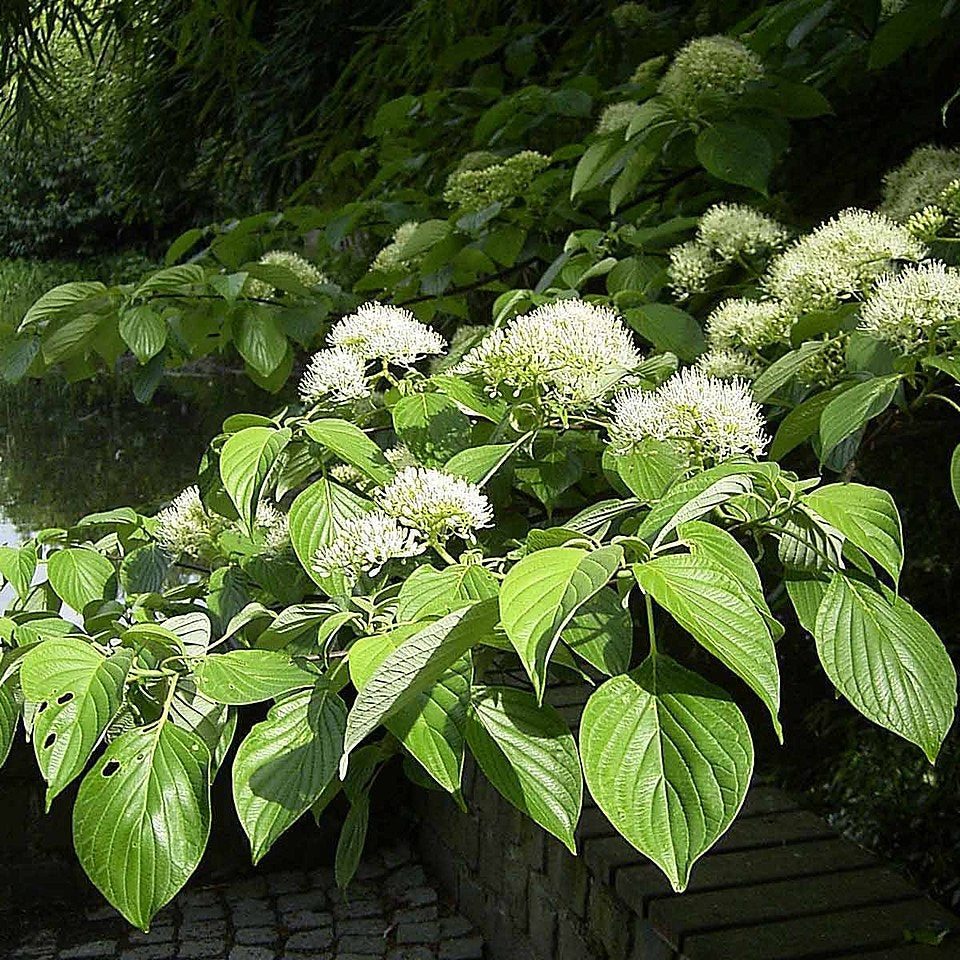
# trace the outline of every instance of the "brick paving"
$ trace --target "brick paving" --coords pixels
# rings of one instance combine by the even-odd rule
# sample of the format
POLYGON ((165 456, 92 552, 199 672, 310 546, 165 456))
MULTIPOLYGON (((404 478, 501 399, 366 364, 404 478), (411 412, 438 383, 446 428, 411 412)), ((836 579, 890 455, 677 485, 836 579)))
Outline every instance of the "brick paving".
POLYGON ((437 892, 404 842, 368 856, 361 865, 356 879, 345 894, 336 888, 332 869, 300 870, 257 875, 233 883, 189 887, 156 917, 149 934, 132 929, 112 908, 99 904, 74 917, 50 914, 43 926, 18 939, 4 955, 14 960, 478 960, 483 957, 483 940, 473 926, 438 898, 437 892))

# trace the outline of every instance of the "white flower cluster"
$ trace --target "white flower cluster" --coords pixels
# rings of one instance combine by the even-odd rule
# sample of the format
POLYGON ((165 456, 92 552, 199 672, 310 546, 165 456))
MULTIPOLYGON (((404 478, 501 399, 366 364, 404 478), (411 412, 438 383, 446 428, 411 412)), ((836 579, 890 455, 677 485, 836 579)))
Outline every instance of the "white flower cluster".
POLYGON ((634 344, 632 336, 619 316, 611 309, 576 299, 563 299, 540 307, 528 314, 517 317, 491 332, 453 368, 456 373, 481 376, 492 395, 506 389, 516 395, 525 388, 538 388, 552 401, 566 408, 587 408, 603 397, 624 374, 638 366, 642 359, 634 344))
POLYGON ((405 254, 405 249, 415 231, 419 226, 419 221, 406 221, 397 227, 393 234, 390 242, 379 251, 371 264, 373 270, 390 271, 401 269, 411 269, 421 258, 417 256, 409 256, 405 254))
POLYGON ((262 538, 264 551, 274 555, 284 553, 290 547, 288 516, 275 505, 266 501, 261 501, 258 505, 254 520, 254 526, 262 538))
POLYGON ((896 274, 885 275, 879 280, 861 310, 860 330, 872 337, 890 344, 904 354, 916 352, 933 342, 956 344, 960 330, 960 272, 938 261, 927 261, 916 267, 908 267, 896 274))
POLYGON ((621 101, 607 105, 602 111, 595 129, 596 133, 602 135, 610 134, 625 130, 640 110, 639 104, 633 101, 621 101))
POLYGON ((442 337, 404 308, 370 302, 362 306, 353 314, 338 320, 327 337, 328 348, 313 355, 299 384, 299 396, 304 403, 312 404, 324 401, 340 404, 370 396, 370 388, 366 375, 366 362, 376 360, 408 367, 423 357, 442 353, 447 343, 442 337))
POLYGON ((673 247, 669 252, 668 275, 671 287, 678 298, 684 299, 694 294, 705 292, 709 281, 734 261, 746 258, 753 260, 768 256, 784 246, 788 238, 788 230, 774 219, 746 205, 741 204, 722 203, 711 206, 700 218, 696 238, 673 247))
POLYGON ((665 55, 661 55, 649 59, 643 62, 636 67, 630 79, 630 83, 639 85, 643 85, 651 82, 657 79, 669 58, 665 55))
POLYGON ((704 96, 730 97, 742 94, 748 85, 764 78, 764 67, 760 58, 740 42, 722 34, 692 39, 679 50, 659 85, 658 92, 683 116, 694 116, 699 114, 704 96))
POLYGON ((388 515, 404 525, 420 531, 432 542, 442 542, 454 536, 473 542, 476 530, 490 525, 493 520, 493 512, 488 499, 477 485, 461 477, 436 469, 411 466, 401 470, 392 481, 375 495, 378 506, 388 515))
POLYGON ((881 214, 850 207, 797 241, 773 260, 763 281, 766 291, 773 297, 782 301, 788 311, 798 314, 807 311, 833 308, 839 302, 865 293, 877 278, 890 269, 892 260, 918 261, 926 255, 926 247, 903 226, 881 214))
POLYGON ((156 515, 157 526, 155 536, 159 543, 174 556, 188 555, 195 558, 205 556, 213 546, 217 536, 229 527, 229 523, 225 518, 207 512, 200 498, 199 488, 194 484, 184 490, 156 515))
POLYGON ((536 151, 525 150, 503 160, 477 168, 456 170, 448 179, 443 194, 444 201, 466 212, 474 212, 482 210, 496 202, 507 202, 523 194, 538 173, 545 169, 550 163, 550 158, 536 151))
POLYGON ((746 380, 753 380, 759 375, 761 368, 760 363, 743 352, 732 348, 707 348, 709 349, 698 357, 695 366, 705 376, 723 379, 740 378, 746 380))
POLYGON ((940 148, 932 145, 925 145, 914 150, 904 163, 890 171, 884 177, 882 201, 880 211, 895 220, 903 221, 937 200, 939 194, 954 180, 960 177, 960 150, 940 148))
POLYGON ((690 456, 693 462, 705 466, 739 456, 761 457, 768 441, 760 407, 754 401, 744 380, 721 380, 707 375, 697 368, 688 367, 676 374, 654 391, 633 390, 622 394, 616 399, 614 417, 609 430, 613 450, 625 453, 647 438, 670 442, 690 456))
POLYGON ((706 337, 708 348, 739 348, 758 351, 770 346, 789 343, 789 333, 793 317, 786 312, 782 304, 776 301, 760 301, 741 298, 724 300, 706 318, 706 337))
MULTIPOLYGON (((266 253, 261 257, 259 262, 265 265, 273 265, 283 267, 290 271, 303 286, 310 287, 327 282, 325 275, 315 266, 300 255, 290 251, 274 250, 266 253)), ((274 286, 266 281, 254 278, 248 278, 244 286, 244 292, 247 296, 255 298, 267 298, 273 295, 275 290, 274 286)))
POLYGON ((345 523, 331 543, 318 549, 313 558, 313 566, 320 576, 329 576, 337 572, 343 573, 354 582, 361 573, 368 573, 375 576, 389 559, 411 557, 422 553, 426 548, 415 531, 400 526, 396 519, 379 510, 375 510, 350 519, 345 523))

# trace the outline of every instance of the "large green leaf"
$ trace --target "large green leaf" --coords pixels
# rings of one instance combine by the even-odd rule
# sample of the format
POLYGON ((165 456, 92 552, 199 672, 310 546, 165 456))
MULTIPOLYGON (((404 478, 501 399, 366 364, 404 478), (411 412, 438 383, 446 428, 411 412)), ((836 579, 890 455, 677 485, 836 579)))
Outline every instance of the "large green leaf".
POLYGON ((888 407, 902 378, 899 373, 885 376, 874 377, 847 390, 832 400, 823 411, 820 422, 821 463, 825 462, 838 444, 888 407))
POLYGON ((825 519, 804 504, 798 504, 776 521, 779 531, 778 557, 785 567, 791 570, 803 570, 823 572, 830 572, 842 565, 843 534, 825 519))
POLYGON ((107 599, 107 587, 114 576, 114 565, 104 556, 91 549, 77 547, 60 550, 51 554, 47 561, 48 578, 56 593, 75 611, 82 612, 85 606, 94 600, 107 599))
POLYGON ((318 549, 331 543, 349 520, 369 511, 372 505, 369 501, 324 477, 300 493, 291 505, 288 520, 291 541, 300 563, 313 580, 331 596, 345 592, 343 576, 320 577, 313 565, 313 559, 318 549))
POLYGON ((482 484, 498 470, 518 448, 519 442, 508 444, 498 444, 469 447, 453 455, 443 466, 445 472, 462 476, 474 483, 482 484))
POLYGON ((1 769, 8 756, 16 734, 20 713, 20 708, 13 691, 13 681, 8 681, 0 684, 0 767, 1 769))
POLYGON ((748 728, 738 707, 725 692, 661 654, 644 662, 636 671, 607 680, 589 699, 583 713, 579 736, 584 772, 591 793, 610 822, 631 844, 662 868, 675 891, 686 888, 692 866, 730 826, 745 798, 753 766, 753 747, 748 728))
POLYGON ((648 437, 629 452, 611 455, 610 462, 623 482, 633 494, 647 502, 653 502, 660 499, 671 484, 680 476, 685 466, 685 460, 678 452, 675 446, 667 442, 648 437))
POLYGON ((104 657, 89 642, 65 636, 44 641, 30 651, 23 660, 20 676, 24 695, 37 706, 34 721, 34 746, 39 767, 47 783, 46 804, 47 810, 56 796, 81 773, 95 747, 121 707, 125 680, 133 661, 133 651, 121 648, 109 657, 104 657))
POLYGON ((695 318, 684 310, 668 304, 654 303, 626 310, 624 315, 631 327, 659 350, 675 354, 684 362, 691 362, 704 351, 706 347, 702 328, 695 318))
POLYGON ((466 727, 467 743, 483 773, 504 798, 565 844, 572 852, 576 852, 574 832, 581 810, 583 783, 576 743, 562 717, 548 704, 540 704, 530 692, 506 687, 475 687, 466 727))
POLYGON ((220 454, 219 466, 222 482, 248 531, 252 531, 256 514, 268 475, 291 438, 291 431, 287 428, 278 430, 262 426, 251 426, 232 434, 224 444, 220 454))
POLYGON ((951 458, 950 471, 950 477, 951 487, 957 507, 960 507, 960 444, 954 450, 951 458))
POLYGON ((454 455, 470 446, 471 421, 451 398, 439 393, 417 393, 400 399, 391 412, 395 431, 420 462, 428 466, 440 467, 454 455))
POLYGON ((337 609, 328 603, 309 603, 307 604, 295 604, 282 610, 273 622, 257 637, 256 646, 261 649, 278 650, 300 637, 308 631, 317 628, 332 615, 338 615, 337 609))
POLYGON ((625 610, 614 589, 601 589, 578 609, 561 634, 562 641, 581 657, 597 669, 608 676, 626 672, 629 667, 633 643, 633 623, 629 612, 625 610))
POLYGON ((683 555, 660 556, 632 568, 641 587, 702 645, 745 681, 768 707, 778 736, 783 737, 778 715, 780 688, 780 678, 774 645, 764 614, 758 608, 756 599, 722 567, 716 566, 703 556, 683 555))
POLYGON ((820 661, 833 684, 865 717, 918 745, 933 763, 953 719, 957 700, 956 673, 948 653, 932 628, 904 599, 839 573, 833 576, 818 609, 814 630, 820 661))
POLYGON ((211 700, 200 693, 194 681, 188 677, 181 677, 170 706, 169 721, 181 728, 193 732, 203 740, 212 756, 211 779, 215 777, 233 741, 237 723, 237 712, 228 706, 211 700))
POLYGON ((826 485, 806 495, 806 502, 854 544, 879 563, 897 583, 903 564, 903 543, 900 516, 892 496, 886 490, 854 483, 826 485))
POLYGON ((757 403, 765 402, 809 364, 811 360, 826 349, 828 343, 819 340, 806 342, 796 349, 787 353, 762 372, 752 384, 751 390, 757 403))
POLYGON ((163 349, 167 340, 167 326, 162 317, 148 304, 138 304, 128 308, 121 313, 118 327, 120 336, 136 357, 140 364, 145 364, 163 349))
POLYGON ((738 582, 762 610, 766 604, 762 583, 756 567, 750 556, 740 543, 727 531, 710 523, 694 519, 683 524, 677 530, 678 538, 689 547, 693 555, 704 558, 712 565, 723 569, 738 582))
POLYGON ((561 546, 540 550, 523 558, 508 572, 500 591, 500 612, 503 628, 517 652, 533 684, 538 699, 542 700, 546 682, 547 665, 563 630, 580 607, 603 587, 613 576, 623 560, 622 547, 608 546, 592 551, 561 546))
POLYGON ((271 308, 253 304, 244 304, 235 333, 237 350, 246 362, 262 377, 267 378, 278 368, 285 359, 288 343, 271 308))
POLYGON ((18 332, 30 325, 41 322, 60 315, 69 315, 90 307, 92 301, 99 300, 106 289, 103 283, 96 281, 76 281, 57 286, 43 294, 27 311, 20 324, 18 332))
POLYGON ((208 698, 219 703, 234 705, 247 705, 278 697, 293 690, 314 685, 317 676, 300 667, 283 652, 264 650, 235 650, 225 653, 215 653, 201 661, 194 669, 194 677, 199 690, 208 698))
POLYGON ((200 862, 210 832, 210 753, 201 738, 168 722, 131 730, 114 740, 82 782, 73 812, 73 837, 80 863, 98 890, 134 925, 146 931, 154 915, 180 891, 200 862))
POLYGON ((321 683, 313 689, 299 692, 272 707, 265 720, 255 725, 239 747, 233 766, 233 787, 235 804, 242 825, 250 841, 253 861, 257 863, 269 850, 272 845, 317 799, 336 774, 343 746, 346 709, 340 698, 321 683))
POLYGON ((697 158, 709 173, 726 182, 750 187, 766 195, 769 177, 773 167, 774 155, 773 147, 765 135, 754 127, 734 122, 719 122, 706 127, 698 135, 695 147, 697 158))
POLYGON ((334 418, 328 418, 308 425, 303 429, 310 438, 323 445, 341 459, 355 467, 380 484, 385 484, 393 477, 394 471, 378 446, 358 427, 348 421, 334 418))
POLYGON ((42 342, 41 349, 44 362, 49 365, 55 364, 72 356, 89 347, 92 336, 103 318, 95 314, 83 314, 78 317, 67 321, 46 334, 42 342))
POLYGON ((432 623, 405 639, 398 648, 388 654, 358 694, 347 721, 341 774, 345 773, 350 752, 385 719, 416 699, 419 694, 437 682, 444 673, 472 647, 493 630, 499 618, 496 599, 489 599, 453 612, 432 623))
POLYGON ((37 552, 35 543, 31 541, 19 547, 0 546, 0 574, 12 585, 18 596, 22 599, 26 597, 30 590, 37 565, 37 552))
POLYGON ((497 579, 490 571, 476 564, 449 566, 440 571, 426 564, 416 569, 404 582, 398 595, 396 617, 398 622, 412 622, 445 615, 468 604, 497 596, 499 585, 497 579))

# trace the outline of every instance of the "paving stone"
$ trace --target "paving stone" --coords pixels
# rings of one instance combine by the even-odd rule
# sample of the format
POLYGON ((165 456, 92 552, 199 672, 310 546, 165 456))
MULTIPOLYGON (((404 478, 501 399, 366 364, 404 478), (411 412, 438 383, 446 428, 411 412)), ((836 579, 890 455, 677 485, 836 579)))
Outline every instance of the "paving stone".
POLYGON ((409 889, 398 895, 398 901, 408 906, 413 907, 423 906, 437 902, 437 891, 431 887, 422 886, 409 889))
POLYGON ((42 929, 29 936, 11 956, 19 958, 38 958, 36 959, 51 957, 56 954, 57 942, 56 934, 52 930, 42 929))
POLYGON ((167 943, 173 940, 175 935, 175 928, 173 924, 165 924, 152 927, 149 932, 145 933, 139 930, 132 931, 128 938, 128 943, 133 945, 144 944, 148 944, 167 943))
POLYGON ((367 957, 382 957, 387 951, 387 941, 381 936, 344 936, 337 939, 337 955, 340 960, 344 960, 347 955, 361 955, 367 957))
POLYGON ((323 910, 327 903, 327 897, 323 890, 315 889, 302 893, 286 894, 278 896, 276 900, 277 909, 283 912, 291 912, 301 910, 323 910))
POLYGON ((286 951, 297 950, 301 951, 324 950, 332 946, 334 940, 332 930, 328 928, 293 933, 288 939, 285 946, 286 951))
POLYGON ((179 939, 183 942, 192 940, 218 938, 224 939, 227 934, 227 924, 225 920, 213 919, 199 920, 183 923, 179 929, 179 939))
POLYGON ((276 923, 276 915, 268 901, 259 899, 246 899, 235 902, 231 911, 231 919, 235 927, 248 926, 262 926, 276 923))
POLYGON ((387 955, 386 960, 436 960, 434 951, 429 948, 420 946, 405 946, 391 949, 387 955))
POLYGON ((278 932, 274 926, 266 926, 264 927, 249 927, 237 929, 234 935, 235 942, 242 945, 254 945, 273 944, 279 937, 278 932))
POLYGON ((306 930, 329 926, 332 922, 332 915, 327 912, 304 910, 282 913, 282 923, 287 929, 295 931, 306 930))
POLYGON ((109 905, 87 910, 86 915, 87 920, 94 922, 116 919, 122 917, 115 908, 109 905))
POLYGON ((388 847, 383 848, 380 852, 380 856, 385 866, 389 869, 393 869, 410 861, 412 857, 411 847, 405 842, 401 841, 388 847))
POLYGON ((461 937, 472 933, 474 929, 472 924, 466 918, 459 916, 441 918, 440 923, 440 935, 441 939, 447 939, 461 937))
POLYGON ((307 888, 308 884, 308 878, 306 873, 302 871, 286 871, 270 875, 267 879, 267 885, 270 892, 275 895, 299 892, 307 888))
POLYGON ((439 923, 435 921, 412 924, 400 924, 396 929, 396 940, 398 944, 409 944, 432 943, 440 940, 439 923))
POLYGON ((200 889, 190 890, 183 892, 178 899, 180 905, 186 912, 186 908, 193 907, 207 906, 219 902, 220 898, 220 890, 212 888, 198 888, 200 889))
POLYGON ((481 960, 483 953, 483 940, 479 937, 443 941, 439 950, 439 960, 481 960))
POLYGON ((432 903, 426 906, 406 908, 395 910, 392 915, 391 919, 393 924, 406 923, 413 923, 434 920, 438 919, 438 907, 436 903, 432 903))
POLYGON ((326 891, 335 889, 336 885, 334 867, 321 867, 309 872, 308 879, 311 887, 318 887, 326 891))
POLYGON ((60 960, 84 960, 91 958, 110 957, 114 955, 117 945, 115 940, 97 940, 78 945, 74 947, 63 949, 59 953, 60 960))
POLYGON ((226 907, 221 903, 217 902, 213 902, 208 904, 183 906, 181 912, 182 918, 184 922, 214 920, 222 918, 226 915, 226 907))
POLYGON ((158 943, 154 944, 146 944, 124 950, 120 955, 120 960, 168 960, 173 954, 174 948, 172 944, 168 943, 158 943))
POLYGON ((276 954, 273 949, 261 946, 242 945, 233 947, 229 955, 229 960, 275 960, 276 954))
POLYGON ((419 864, 411 864, 395 870, 386 880, 385 887, 387 893, 393 896, 400 896, 415 888, 426 886, 427 881, 422 868, 419 864))
POLYGON ((239 900, 264 897, 268 891, 267 880, 262 876, 255 876, 234 883, 225 891, 224 896, 229 900, 239 900))
POLYGON ((383 936, 390 926, 384 917, 376 917, 375 918, 349 919, 336 923, 337 936, 383 936))
POLYGON ((221 960, 227 950, 223 939, 212 939, 197 940, 181 943, 177 956, 186 960, 206 960, 206 958, 215 958, 221 960))
POLYGON ((360 918, 383 915, 383 907, 379 901, 369 900, 360 900, 352 902, 336 904, 334 908, 334 914, 337 920, 353 918, 360 918))

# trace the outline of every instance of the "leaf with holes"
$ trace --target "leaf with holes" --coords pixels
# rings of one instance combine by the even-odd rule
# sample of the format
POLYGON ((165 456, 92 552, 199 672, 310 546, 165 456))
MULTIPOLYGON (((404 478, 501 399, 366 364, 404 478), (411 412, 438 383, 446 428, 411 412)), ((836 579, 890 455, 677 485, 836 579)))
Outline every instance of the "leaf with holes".
POLYGON ((148 930, 153 916, 181 890, 199 864, 210 833, 210 753, 201 738, 168 722, 149 727, 132 729, 113 741, 81 784, 73 812, 74 843, 81 865, 95 886, 129 922, 143 930, 148 930))
POLYGON ((582 715, 579 737, 586 783, 600 808, 621 835, 662 869, 676 892, 686 888, 692 866, 728 829, 744 801, 753 766, 753 747, 746 721, 727 693, 661 654, 644 662, 636 671, 607 680, 589 699, 582 715))
POLYGON ((593 551, 566 547, 553 547, 538 551, 521 559, 508 573, 500 589, 500 611, 503 628, 520 657, 538 698, 542 700, 546 682, 547 665, 564 629, 581 606, 609 582, 623 560, 622 547, 607 546, 593 551))
POLYGON ((707 650, 719 659, 750 686, 768 708, 778 737, 783 738, 779 719, 780 677, 774 645, 765 617, 770 611, 758 609, 756 601, 724 568, 713 565, 705 556, 669 555, 660 557, 632 567, 639 585, 707 650))
POLYGON ((231 435, 226 441, 220 454, 219 467, 223 485, 244 522, 247 529, 251 534, 257 511, 268 475, 291 437, 291 431, 287 428, 279 430, 261 426, 252 426, 231 435))
POLYGON ((265 720, 255 725, 239 747, 233 766, 233 789, 235 805, 243 828, 250 841, 253 862, 257 863, 269 850, 275 841, 314 803, 335 776, 343 747, 346 709, 341 699, 321 682, 315 688, 299 692, 272 706, 265 720))
POLYGON ((111 599, 107 594, 107 587, 115 575, 113 564, 104 556, 90 549, 77 547, 60 550, 51 554, 47 562, 47 572, 50 583, 58 595, 75 611, 82 612, 85 606, 94 600, 111 599))
POLYGON ((199 690, 208 698, 220 703, 234 705, 249 705, 278 697, 293 690, 314 685, 317 675, 306 671, 281 652, 265 650, 235 650, 225 653, 216 653, 202 660, 194 669, 194 676, 199 690))
POLYGON ((475 687, 466 727, 467 742, 483 773, 505 799, 566 845, 572 853, 576 852, 574 832, 581 811, 583 783, 576 743, 569 729, 557 711, 547 704, 538 704, 536 697, 526 691, 505 687, 475 687))
POLYGON ((930 625, 901 597, 838 573, 833 576, 818 609, 813 630, 821 662, 832 683, 849 702, 867 718, 919 746, 933 764, 954 717, 957 702, 956 673, 948 653, 930 625))
POLYGON ((103 657, 90 643, 71 637, 45 640, 28 653, 21 666, 21 684, 26 698, 38 705, 34 723, 34 746, 39 767, 48 785, 46 796, 47 810, 58 794, 80 774, 107 727, 119 711, 122 702, 125 680, 134 659, 132 650, 119 649, 110 657, 103 657))

